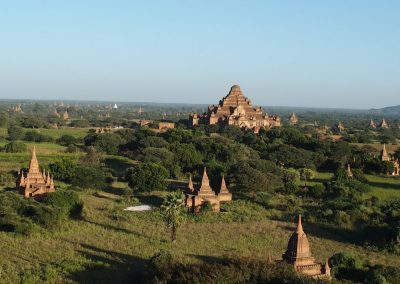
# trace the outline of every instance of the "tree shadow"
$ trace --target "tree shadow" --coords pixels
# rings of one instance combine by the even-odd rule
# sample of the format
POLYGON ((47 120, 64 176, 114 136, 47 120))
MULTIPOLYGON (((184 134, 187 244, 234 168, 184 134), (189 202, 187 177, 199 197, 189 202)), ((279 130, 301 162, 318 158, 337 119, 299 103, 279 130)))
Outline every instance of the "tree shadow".
POLYGON ((110 230, 117 232, 120 232, 136 236, 137 237, 145 238, 145 239, 157 242, 166 242, 166 240, 161 239, 157 239, 135 231, 124 228, 119 227, 107 224, 103 224, 85 219, 84 221, 93 225, 99 226, 105 229, 110 230))
POLYGON ((88 244, 80 243, 81 248, 76 251, 89 261, 89 263, 84 265, 84 269, 70 273, 68 278, 79 283, 150 283, 150 272, 148 260, 134 256, 118 252, 108 250, 93 246, 88 244))
POLYGON ((111 185, 107 185, 102 188, 102 192, 103 190, 104 192, 112 194, 121 196, 122 195, 126 192, 125 189, 121 188, 117 188, 111 185))
POLYGON ((112 170, 114 175, 115 176, 120 177, 124 177, 126 169, 133 166, 133 163, 127 161, 112 157, 107 157, 104 161, 106 167, 112 170))
POLYGON ((139 203, 150 205, 154 207, 160 207, 162 204, 164 200, 164 199, 156 195, 135 195, 135 197, 141 202, 139 203))
POLYGON ((392 183, 376 182, 368 182, 369 185, 375 187, 386 189, 391 189, 400 190, 400 183, 392 183))

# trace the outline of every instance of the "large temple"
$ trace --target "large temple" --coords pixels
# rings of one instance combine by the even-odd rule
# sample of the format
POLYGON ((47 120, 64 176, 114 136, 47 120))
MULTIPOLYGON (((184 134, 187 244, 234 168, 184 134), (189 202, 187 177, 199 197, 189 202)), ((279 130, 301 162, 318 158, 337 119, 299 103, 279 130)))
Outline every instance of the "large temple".
POLYGON ((281 122, 279 116, 269 116, 268 114, 264 113, 261 107, 253 108, 250 100, 244 96, 239 85, 233 85, 230 90, 229 94, 222 99, 217 106, 213 105, 208 107, 207 112, 201 115, 197 114, 191 114, 189 118, 192 126, 201 124, 206 125, 214 125, 216 124, 224 126, 231 125, 240 127, 246 129, 250 129, 257 133, 262 128, 268 129, 274 127, 281 127, 281 122))
POLYGON ((205 167, 202 178, 199 188, 195 189, 190 175, 189 180, 185 193, 185 205, 193 212, 199 212, 202 206, 205 202, 209 202, 211 205, 214 212, 220 212, 220 202, 232 201, 232 195, 229 191, 226 185, 225 181, 224 176, 222 177, 221 184, 219 189, 215 191, 211 188, 208 176, 205 167))
POLYGON ((286 252, 282 255, 283 261, 284 261, 294 266, 295 271, 308 275, 315 278, 321 278, 330 279, 330 268, 327 262, 323 266, 321 263, 317 263, 311 253, 310 246, 306 235, 303 229, 301 219, 301 215, 299 215, 298 222, 296 230, 292 235, 289 240, 286 252))
POLYGON ((41 173, 36 155, 36 149, 34 146, 32 153, 32 157, 30 162, 28 171, 26 173, 21 169, 19 172, 16 182, 17 189, 18 189, 20 194, 24 195, 26 197, 33 197, 37 199, 44 197, 47 193, 55 191, 55 188, 53 178, 48 172, 46 176, 46 172, 41 173))

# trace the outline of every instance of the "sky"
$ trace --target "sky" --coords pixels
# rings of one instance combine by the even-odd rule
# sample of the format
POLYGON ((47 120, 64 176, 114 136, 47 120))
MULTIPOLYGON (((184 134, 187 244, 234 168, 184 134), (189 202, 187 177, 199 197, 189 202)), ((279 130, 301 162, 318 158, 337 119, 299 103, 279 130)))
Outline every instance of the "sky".
POLYGON ((137 1, 107 0, 34 0, 0 0, 0 99, 68 99, 146 102, 162 102, 216 104, 229 90, 232 85, 238 84, 255 105, 348 108, 375 108, 400 104, 400 1, 373 0, 259 0, 158 0, 137 1))

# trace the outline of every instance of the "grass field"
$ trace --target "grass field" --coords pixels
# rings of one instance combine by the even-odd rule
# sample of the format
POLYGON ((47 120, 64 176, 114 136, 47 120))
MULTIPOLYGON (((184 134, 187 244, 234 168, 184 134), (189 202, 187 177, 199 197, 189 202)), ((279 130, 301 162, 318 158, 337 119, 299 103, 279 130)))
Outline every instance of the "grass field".
MULTIPOLYGON (((21 279, 42 270, 57 282, 104 283, 126 283, 134 271, 146 269, 147 260, 162 250, 167 250, 183 263, 188 263, 227 256, 243 256, 259 258, 265 258, 269 255, 278 260, 284 251, 291 233, 294 229, 294 224, 282 222, 271 221, 264 217, 268 215, 267 210, 261 207, 256 209, 258 217, 245 222, 235 221, 233 215, 226 213, 215 215, 208 221, 191 220, 179 230, 177 243, 173 244, 169 240, 169 233, 162 222, 157 212, 128 212, 121 210, 125 207, 115 201, 119 198, 110 194, 96 198, 93 194, 83 193, 82 197, 85 202, 85 216, 83 220, 67 222, 61 229, 28 237, 17 236, 9 233, 0 233, 0 250, 2 254, 0 261, 0 275, 4 283, 19 283, 21 279)), ((349 252, 359 256, 363 259, 370 259, 375 263, 400 265, 400 257, 368 251, 361 247, 344 242, 334 241, 341 238, 318 228, 314 228, 308 235, 314 255, 318 260, 323 261, 332 254, 341 251, 349 252)), ((158 202, 159 196, 146 197, 147 202, 158 202)), ((235 201, 239 212, 243 202, 235 201)), ((306 223, 304 225, 306 232, 311 230, 306 223)))
MULTIPOLYGON (((64 127, 60 127, 62 128, 54 129, 41 128, 37 129, 25 129, 25 131, 30 130, 35 130, 45 135, 51 136, 52 138, 57 139, 63 135, 71 135, 77 138, 86 136, 87 135, 90 128, 80 128, 64 127)), ((6 137, 7 135, 7 129, 5 128, 0 128, 0 137, 6 137)))

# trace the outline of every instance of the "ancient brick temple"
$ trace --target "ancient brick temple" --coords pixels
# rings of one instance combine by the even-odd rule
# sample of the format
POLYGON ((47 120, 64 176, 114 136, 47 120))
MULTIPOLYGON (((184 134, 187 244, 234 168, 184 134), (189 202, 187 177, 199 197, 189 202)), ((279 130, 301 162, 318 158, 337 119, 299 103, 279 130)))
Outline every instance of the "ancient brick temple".
POLYGON ((232 201, 232 195, 229 191, 226 185, 224 177, 222 177, 221 184, 219 190, 215 191, 211 188, 208 176, 205 167, 202 178, 200 185, 196 190, 193 184, 191 176, 189 177, 189 181, 185 193, 185 205, 193 212, 199 212, 202 206, 205 202, 209 202, 211 205, 214 212, 220 212, 220 202, 232 201))
POLYGON ((301 219, 301 215, 299 215, 298 223, 296 230, 292 235, 289 240, 286 252, 284 253, 282 257, 284 261, 294 266, 294 269, 298 272, 311 276, 315 278, 330 278, 330 268, 327 262, 324 266, 323 264, 317 263, 311 253, 310 246, 306 235, 303 229, 301 219))
POLYGON ((383 147, 381 153, 381 160, 383 161, 392 162, 393 164, 394 169, 392 173, 389 172, 388 175, 397 176, 399 176, 400 172, 400 164, 398 160, 399 159, 391 159, 391 158, 387 152, 385 143, 384 145, 383 143, 383 147))
POLYGON ((26 197, 34 197, 37 199, 44 197, 47 193, 56 191, 55 190, 53 178, 48 172, 46 176, 46 172, 41 173, 36 155, 36 150, 34 146, 32 153, 32 156, 29 167, 28 172, 25 173, 23 170, 20 170, 18 177, 16 181, 16 186, 20 193, 26 197))
POLYGON ((208 107, 207 112, 201 115, 195 114, 190 115, 189 119, 192 126, 201 124, 208 125, 214 125, 216 124, 224 126, 231 125, 247 129, 250 129, 257 133, 262 128, 281 127, 281 122, 279 116, 269 116, 268 114, 264 113, 261 107, 253 108, 250 100, 244 96, 239 85, 235 85, 231 87, 229 94, 222 99, 217 106, 213 105, 208 107))

